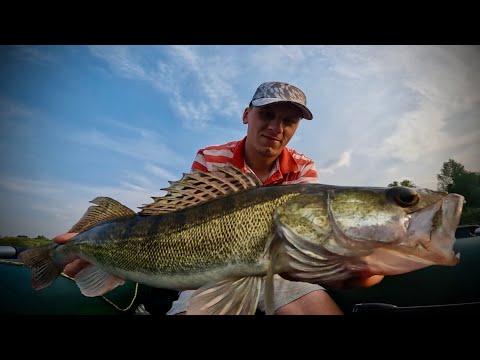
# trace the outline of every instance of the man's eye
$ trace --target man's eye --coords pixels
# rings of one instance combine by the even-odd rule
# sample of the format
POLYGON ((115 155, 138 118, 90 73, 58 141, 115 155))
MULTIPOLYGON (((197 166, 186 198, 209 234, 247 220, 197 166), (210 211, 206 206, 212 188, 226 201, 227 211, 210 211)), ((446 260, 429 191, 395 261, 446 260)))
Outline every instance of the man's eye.
POLYGON ((267 112, 264 112, 264 118, 268 119, 269 120, 274 119, 275 117, 275 113, 269 111, 265 111, 267 112))
POLYGON ((298 122, 298 120, 294 118, 286 118, 284 119, 284 123, 286 126, 290 126, 293 125, 298 122))

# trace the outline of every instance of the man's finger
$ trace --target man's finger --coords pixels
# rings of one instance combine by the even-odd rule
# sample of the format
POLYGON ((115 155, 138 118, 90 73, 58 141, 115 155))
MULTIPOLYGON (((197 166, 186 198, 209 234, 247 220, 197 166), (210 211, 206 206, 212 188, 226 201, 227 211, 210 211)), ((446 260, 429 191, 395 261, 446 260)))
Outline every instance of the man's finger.
POLYGON ((62 244, 66 242, 79 233, 71 232, 73 233, 68 233, 56 236, 52 240, 57 243, 62 244))
POLYGON ((78 258, 65 266, 64 271, 65 274, 71 277, 75 277, 75 275, 89 265, 90 265, 90 263, 82 259, 78 258))
POLYGON ((358 287, 367 288, 377 284, 384 279, 384 275, 373 275, 368 277, 353 278, 349 280, 348 286, 351 287, 358 287))

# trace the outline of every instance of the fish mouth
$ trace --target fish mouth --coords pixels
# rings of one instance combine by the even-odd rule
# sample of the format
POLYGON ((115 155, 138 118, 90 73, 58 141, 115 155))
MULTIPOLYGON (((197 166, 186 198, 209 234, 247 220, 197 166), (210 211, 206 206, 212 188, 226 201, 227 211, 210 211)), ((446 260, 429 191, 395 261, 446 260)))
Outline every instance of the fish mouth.
POLYGON ((435 218, 434 218, 432 230, 430 236, 432 246, 433 254, 438 254, 439 258, 438 257, 439 264, 446 265, 455 265, 459 260, 459 254, 454 254, 453 247, 456 240, 455 235, 456 230, 459 224, 464 202, 464 196, 457 194, 449 194, 443 199, 441 208, 436 215, 437 220, 439 218, 442 220, 435 222, 435 218))
POLYGON ((453 247, 456 240, 455 236, 455 232, 460 220, 463 207, 464 199, 463 195, 453 194, 448 194, 439 202, 417 213, 411 214, 410 222, 407 231, 407 236, 406 241, 400 244, 400 251, 404 253, 406 257, 419 262, 419 264, 432 265, 443 265, 452 266, 458 263, 459 259, 459 254, 454 254, 453 247))
POLYGON ((370 254, 350 264, 351 270, 360 272, 364 275, 394 275, 406 273, 433 265, 454 266, 460 261, 460 254, 455 254, 453 247, 456 241, 455 232, 460 220, 464 201, 464 196, 456 194, 448 194, 439 202, 429 207, 411 215, 405 239, 398 243, 386 244, 376 249, 370 254))

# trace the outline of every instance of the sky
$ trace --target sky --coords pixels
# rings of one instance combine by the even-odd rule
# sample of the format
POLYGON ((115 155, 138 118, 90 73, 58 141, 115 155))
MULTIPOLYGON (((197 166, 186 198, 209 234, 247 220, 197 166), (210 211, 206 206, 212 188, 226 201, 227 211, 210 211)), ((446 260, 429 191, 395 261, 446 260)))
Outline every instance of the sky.
POLYGON ((78 221, 96 196, 110 196, 137 212, 142 205, 153 202, 151 197, 165 195, 163 189, 189 171, 197 150, 206 146, 243 139, 247 128, 242 122, 242 114, 258 86, 264 81, 285 81, 300 87, 307 95, 307 105, 315 116, 312 121, 302 120, 296 133, 288 145, 315 160, 320 183, 350 186, 386 186, 393 181, 410 180, 419 187, 437 189, 436 177, 445 161, 451 158, 461 163, 470 171, 480 171, 480 46, 399 46, 334 45, 286 46, 277 45, 115 46, 0 46, 0 236, 45 236, 50 238, 66 232, 78 221))

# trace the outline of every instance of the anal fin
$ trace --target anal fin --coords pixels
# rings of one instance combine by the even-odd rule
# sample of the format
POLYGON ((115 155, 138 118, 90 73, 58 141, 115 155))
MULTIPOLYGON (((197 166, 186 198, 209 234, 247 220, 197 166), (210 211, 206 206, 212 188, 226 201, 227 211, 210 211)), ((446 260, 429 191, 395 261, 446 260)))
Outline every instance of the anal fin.
POLYGON ((90 297, 100 296, 112 290, 118 286, 124 284, 124 280, 101 269, 93 265, 89 265, 78 273, 75 277, 75 280, 83 295, 90 297))
POLYGON ((255 314, 259 298, 262 281, 262 277, 253 276, 236 279, 230 279, 221 281, 217 283, 206 285, 196 290, 191 297, 187 309, 187 315, 251 315, 255 314))

